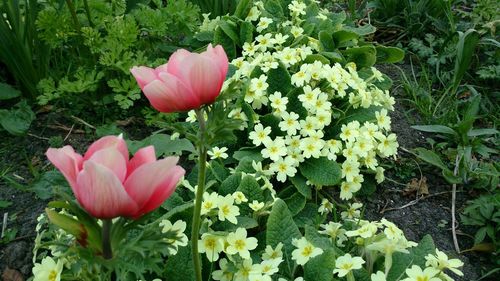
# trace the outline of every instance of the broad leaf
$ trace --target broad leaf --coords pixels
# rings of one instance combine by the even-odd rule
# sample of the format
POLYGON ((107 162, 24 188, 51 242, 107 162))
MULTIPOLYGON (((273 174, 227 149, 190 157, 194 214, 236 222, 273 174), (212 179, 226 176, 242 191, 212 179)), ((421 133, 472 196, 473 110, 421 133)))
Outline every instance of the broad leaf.
POLYGON ((329 160, 325 157, 318 158, 310 158, 306 160, 300 165, 299 169, 302 175, 306 178, 312 183, 316 185, 323 186, 331 186, 335 185, 339 183, 341 178, 341 167, 337 162, 329 160))
POLYGON ((13 88, 11 85, 3 83, 0 83, 0 100, 6 100, 14 98, 21 96, 21 92, 18 90, 13 88))

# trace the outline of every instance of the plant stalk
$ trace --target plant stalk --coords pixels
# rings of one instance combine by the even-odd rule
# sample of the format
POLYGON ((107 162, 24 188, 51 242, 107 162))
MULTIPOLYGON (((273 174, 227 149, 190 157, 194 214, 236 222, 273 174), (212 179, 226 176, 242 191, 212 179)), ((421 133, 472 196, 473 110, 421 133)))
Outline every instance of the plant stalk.
POLYGON ((94 25, 91 19, 90 9, 88 4, 88 0, 84 0, 83 3, 84 1, 84 6, 87 18, 90 26, 93 27, 94 27, 94 25))
POLYGON ((108 259, 106 260, 112 259, 113 256, 111 242, 111 236, 112 220, 110 219, 104 219, 103 221, 102 234, 102 243, 103 255, 104 259, 108 259))
MULTIPOLYGON (((455 215, 456 203, 456 185, 455 182, 452 186, 452 207, 451 211, 452 217, 452 233, 454 246, 457 253, 460 253, 460 250, 456 233, 456 219, 455 215)), ((455 177, 458 173, 459 165, 461 158, 459 154, 457 153, 454 170, 454 175, 455 177)))
POLYGON ((72 0, 66 0, 66 2, 70 11, 73 22, 78 33, 82 32, 81 31, 81 29, 80 24, 77 17, 76 10, 72 0))
POLYGON ((195 272, 196 280, 198 281, 202 281, 202 273, 201 262, 198 247, 199 232, 200 228, 201 218, 200 214, 201 212, 201 207, 205 185, 206 163, 207 154, 207 150, 205 146, 205 138, 206 126, 204 117, 204 113, 203 109, 197 109, 196 112, 197 118, 199 125, 199 138, 198 151, 199 155, 198 168, 198 184, 196 192, 192 223, 192 233, 191 237, 192 249, 192 255, 195 272))

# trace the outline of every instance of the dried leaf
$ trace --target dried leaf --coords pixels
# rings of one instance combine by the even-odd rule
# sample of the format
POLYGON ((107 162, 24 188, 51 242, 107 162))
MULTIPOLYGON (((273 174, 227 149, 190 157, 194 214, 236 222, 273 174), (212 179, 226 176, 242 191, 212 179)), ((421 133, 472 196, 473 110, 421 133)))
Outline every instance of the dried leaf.
POLYGON ((24 278, 22 274, 18 271, 13 269, 7 268, 6 268, 2 275, 3 281, 24 281, 24 278))
POLYGON ((408 183, 407 183, 406 187, 403 191, 403 195, 406 196, 415 195, 413 194, 420 195, 429 195, 429 192, 427 182, 427 178, 423 176, 420 180, 415 178, 414 178, 408 183))

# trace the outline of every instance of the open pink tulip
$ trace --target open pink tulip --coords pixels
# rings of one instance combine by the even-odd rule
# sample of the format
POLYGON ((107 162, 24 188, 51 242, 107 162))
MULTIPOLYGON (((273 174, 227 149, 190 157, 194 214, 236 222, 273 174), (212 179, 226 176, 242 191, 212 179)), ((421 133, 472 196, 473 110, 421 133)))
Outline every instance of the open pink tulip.
POLYGON ((172 54, 167 64, 162 65, 154 69, 143 66, 135 66, 130 70, 136 79, 139 85, 153 107, 161 112, 167 112, 186 111, 199 108, 203 105, 213 103, 219 94, 226 76, 228 68, 228 59, 223 48, 219 45, 214 48, 210 43, 205 51, 200 54, 181 49, 172 54))
POLYGON ((70 146, 65 146, 59 149, 49 148, 46 154, 48 158, 62 173, 69 183, 79 203, 88 213, 97 218, 104 219, 109 219, 121 216, 133 218, 137 218, 157 208, 173 193, 178 182, 185 172, 183 168, 177 165, 178 157, 168 157, 157 161, 153 145, 145 147, 137 151, 134 157, 130 159, 126 143, 121 137, 107 136, 98 140, 91 145, 83 157, 70 146))

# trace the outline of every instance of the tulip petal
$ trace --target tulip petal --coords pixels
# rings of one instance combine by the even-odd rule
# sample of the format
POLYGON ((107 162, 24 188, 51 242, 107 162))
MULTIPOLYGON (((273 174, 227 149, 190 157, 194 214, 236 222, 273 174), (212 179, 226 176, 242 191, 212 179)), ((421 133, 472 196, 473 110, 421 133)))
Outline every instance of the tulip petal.
POLYGON ((156 156, 154 146, 148 146, 138 150, 135 154, 133 158, 130 159, 127 166, 127 177, 132 174, 132 172, 136 170, 139 167, 145 164, 155 162, 156 160, 156 156))
POLYGON ((84 161, 88 160, 95 152, 102 149, 111 148, 116 148, 123 156, 127 163, 129 159, 129 154, 127 146, 125 142, 122 137, 112 136, 106 136, 104 137, 103 137, 91 144, 84 156, 84 161))
POLYGON ((207 51, 203 52, 202 55, 211 57, 214 61, 216 61, 218 65, 221 72, 222 77, 226 77, 229 65, 228 58, 222 46, 218 45, 217 45, 214 49, 210 43, 207 48, 207 51))
POLYGON ((124 182, 127 174, 127 164, 121 153, 115 148, 111 147, 111 148, 102 149, 97 151, 90 157, 88 161, 93 161, 93 162, 104 166, 111 170, 117 177, 120 182, 124 182))
POLYGON ((141 89, 142 89, 148 84, 154 80, 155 80, 157 76, 154 69, 148 67, 142 66, 136 67, 138 66, 134 66, 130 71, 133 75, 137 81, 141 89))
POLYGON ((199 97, 202 104, 206 104, 213 103, 219 94, 223 84, 225 77, 222 76, 221 72, 218 68, 217 62, 213 59, 207 56, 204 56, 200 54, 193 54, 187 57, 183 61, 183 67, 177 77, 185 84, 189 86, 193 93, 199 97))
MULTIPOLYGON (((179 49, 171 55, 166 66, 168 73, 173 74, 171 75, 177 76, 177 75, 183 67, 182 65, 185 58, 191 55, 192 55, 192 53, 184 49, 179 49)), ((161 69, 164 69, 163 65, 161 69)))
POLYGON ((108 219, 123 216, 129 217, 137 212, 138 207, 134 200, 129 197, 118 178, 111 170, 104 166, 89 160, 84 163, 84 168, 77 177, 77 191, 75 195, 78 201, 85 210, 94 217, 102 219, 108 219))
POLYGON ((143 91, 153 107, 159 111, 163 112, 186 111, 191 109, 198 108, 201 104, 197 96, 194 95, 189 89, 185 87, 181 81, 174 76, 168 73, 163 72, 159 74, 161 80, 155 80, 146 86, 143 91))
POLYGON ((168 158, 145 164, 139 167, 129 176, 124 185, 126 191, 129 195, 138 205, 138 211, 134 217, 140 216, 156 208, 163 203, 164 200, 172 194, 180 178, 184 175, 185 171, 182 167, 176 165, 178 161, 178 157, 168 157, 168 158))
POLYGON ((83 160, 82 156, 74 151, 74 149, 70 146, 65 146, 59 149, 51 148, 47 149, 46 155, 49 160, 63 174, 73 190, 75 192, 77 175, 81 169, 83 160))

